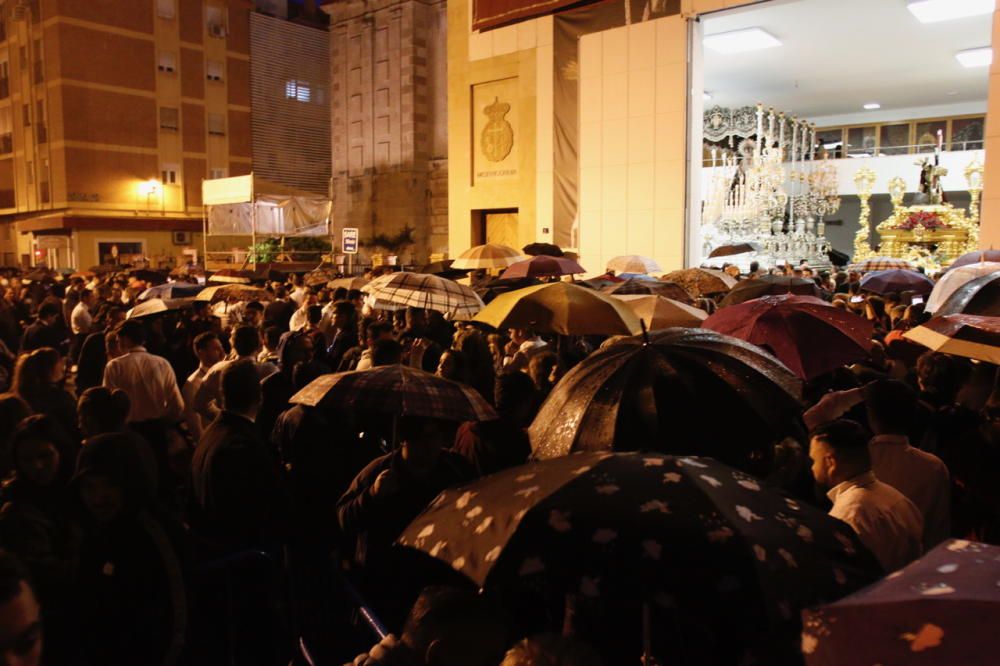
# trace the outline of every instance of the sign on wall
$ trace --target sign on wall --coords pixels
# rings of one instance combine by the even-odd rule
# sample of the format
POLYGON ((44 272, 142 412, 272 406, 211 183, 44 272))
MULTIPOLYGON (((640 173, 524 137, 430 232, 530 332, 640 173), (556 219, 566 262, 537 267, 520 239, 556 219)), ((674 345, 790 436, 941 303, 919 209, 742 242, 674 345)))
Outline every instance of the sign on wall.
POLYGON ((358 254, 358 246, 359 230, 356 228, 343 228, 342 233, 342 251, 346 254, 358 254))
POLYGON ((518 92, 517 77, 476 84, 472 89, 473 143, 473 184, 483 181, 518 177, 518 157, 519 129, 517 121, 518 110, 516 106, 518 92))

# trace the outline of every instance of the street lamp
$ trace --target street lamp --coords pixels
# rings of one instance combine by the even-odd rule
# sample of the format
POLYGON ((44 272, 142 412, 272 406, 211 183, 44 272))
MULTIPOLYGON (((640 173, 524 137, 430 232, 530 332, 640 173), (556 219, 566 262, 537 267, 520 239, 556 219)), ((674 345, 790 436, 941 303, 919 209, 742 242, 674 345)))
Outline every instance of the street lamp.
POLYGON ((145 195, 147 200, 147 209, 150 209, 150 197, 159 193, 162 187, 160 181, 156 179, 150 179, 139 184, 138 188, 140 195, 145 195))

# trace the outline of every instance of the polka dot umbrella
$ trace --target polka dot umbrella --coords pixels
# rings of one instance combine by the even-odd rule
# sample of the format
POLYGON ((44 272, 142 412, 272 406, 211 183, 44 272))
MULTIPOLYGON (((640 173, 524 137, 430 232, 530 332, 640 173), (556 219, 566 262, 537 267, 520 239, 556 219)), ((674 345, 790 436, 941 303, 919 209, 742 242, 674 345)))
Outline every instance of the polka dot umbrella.
MULTIPOLYGON (((627 615, 644 603, 652 619, 653 654, 669 663, 787 663, 799 653, 799 611, 822 600, 837 599, 878 578, 879 568, 848 526, 815 508, 775 493, 753 477, 708 458, 678 457, 646 453, 581 453, 519 466, 442 493, 401 535, 399 543, 438 558, 486 589, 530 594, 543 588, 579 596, 582 608, 595 603, 607 619, 629 622, 627 615)), ((617 663, 629 663, 628 654, 617 663)))

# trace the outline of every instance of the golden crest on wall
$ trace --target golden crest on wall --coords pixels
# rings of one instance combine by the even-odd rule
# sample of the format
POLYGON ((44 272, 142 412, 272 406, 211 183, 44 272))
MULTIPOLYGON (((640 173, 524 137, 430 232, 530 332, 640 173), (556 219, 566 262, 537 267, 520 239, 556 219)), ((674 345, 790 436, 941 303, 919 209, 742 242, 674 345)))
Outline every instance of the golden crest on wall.
POLYGON ((494 102, 483 109, 484 114, 489 118, 481 133, 481 149, 486 158, 493 162, 501 162, 510 154, 514 143, 514 135, 512 125, 504 118, 511 110, 510 104, 500 102, 498 97, 494 97, 494 102))

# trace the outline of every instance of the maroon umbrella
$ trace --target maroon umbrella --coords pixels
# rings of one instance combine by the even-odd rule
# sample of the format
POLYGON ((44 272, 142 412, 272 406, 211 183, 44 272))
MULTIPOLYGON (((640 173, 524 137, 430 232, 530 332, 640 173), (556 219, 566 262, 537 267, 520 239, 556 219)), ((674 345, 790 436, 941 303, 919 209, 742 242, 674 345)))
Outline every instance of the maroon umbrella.
POLYGON ((500 277, 504 280, 508 279, 532 277, 557 276, 585 273, 585 269, 575 261, 564 257, 553 257, 545 255, 538 255, 529 260, 518 262, 509 266, 500 277))
POLYGON ((868 273, 862 277, 860 284, 862 289, 881 295, 896 292, 911 291, 926 296, 933 290, 934 282, 925 275, 917 271, 902 269, 891 269, 868 273))
POLYGON ((771 352, 799 377, 809 380, 847 364, 867 358, 871 347, 872 323, 851 313, 834 307, 815 297, 786 295, 764 297, 722 309, 705 320, 701 326, 755 344, 771 352))
POLYGON ((949 265, 948 270, 958 267, 983 262, 1000 262, 1000 250, 989 249, 991 250, 980 250, 967 253, 957 258, 949 265))
POLYGON ((807 666, 836 666, 852 664, 906 664, 912 666, 953 664, 976 666, 997 663, 995 624, 1000 615, 1000 548, 966 540, 948 540, 918 560, 878 582, 835 603, 803 612, 802 649, 807 666))
POLYGON ((987 274, 974 279, 964 284, 954 291, 940 307, 935 311, 935 315, 960 314, 972 314, 988 316, 1000 316, 1000 272, 987 274))

